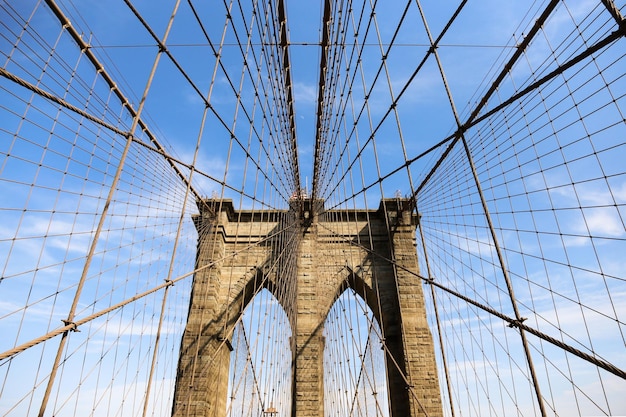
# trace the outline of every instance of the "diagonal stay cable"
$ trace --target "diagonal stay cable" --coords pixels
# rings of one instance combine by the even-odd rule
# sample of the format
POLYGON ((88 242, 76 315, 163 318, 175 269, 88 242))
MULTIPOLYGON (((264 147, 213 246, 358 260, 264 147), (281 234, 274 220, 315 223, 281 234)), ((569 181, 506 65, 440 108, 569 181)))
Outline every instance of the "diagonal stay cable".
MULTIPOLYGON (((473 157, 469 148, 465 134, 461 131, 459 138, 462 144, 471 170, 474 183, 482 205, 484 216, 487 222, 491 237, 498 259, 501 272, 506 284, 509 297, 516 321, 521 322, 524 320, 520 314, 516 297, 514 291, 510 276, 492 219, 485 197, 482 184, 479 179, 473 157)), ((543 398, 525 332, 520 330, 521 343, 526 357, 527 363, 537 400, 537 405, 542 416, 546 415, 545 407, 543 398)), ((434 49, 434 55, 455 120, 459 129, 461 128, 461 123, 440 57, 436 49, 434 49)), ((420 0, 416 0, 422 21, 430 41, 433 42, 427 19, 421 5, 420 0)))
MULTIPOLYGON (((130 133, 112 125, 97 117, 71 104, 55 95, 50 93, 15 75, 0 67, 0 75, 28 89, 41 96, 62 106, 95 123, 100 125, 113 132, 122 136, 126 136, 130 133)), ((171 166, 175 167, 179 165, 189 169, 193 168, 196 173, 239 194, 265 205, 266 203, 247 193, 243 189, 239 189, 222 181, 190 164, 178 159, 166 152, 165 148, 151 145, 133 135, 132 141, 141 146, 155 153, 160 155, 169 162, 171 166)))
POLYGON ((322 158, 321 152, 322 144, 322 120, 324 108, 324 93, 326 81, 327 59, 327 55, 329 43, 329 37, 331 18, 331 7, 330 0, 324 0, 322 23, 322 37, 320 46, 321 48, 319 68, 318 93, 317 106, 317 114, 315 136, 314 159, 311 199, 316 200, 319 186, 319 180, 322 158))
MULTIPOLYGON (((283 54, 282 61, 280 54, 269 51, 266 45, 279 46, 284 43, 286 48, 288 45, 287 32, 279 33, 281 29, 277 26, 284 25, 280 20, 280 11, 262 1, 260 3, 264 11, 257 10, 258 3, 254 3, 253 19, 257 22, 257 31, 263 28, 263 32, 258 33, 261 40, 261 62, 254 48, 250 49, 257 73, 262 73, 262 64, 264 59, 268 70, 272 70, 273 74, 268 74, 267 80, 270 87, 269 91, 264 80, 260 78, 261 92, 267 99, 271 96, 275 105, 264 110, 263 117, 271 128, 270 141, 273 145, 278 159, 283 170, 289 174, 287 179, 293 189, 289 191, 298 190, 300 186, 298 161, 295 137, 295 114, 293 110, 293 94, 291 86, 290 63, 288 57, 283 54), (283 82, 279 82, 282 78, 283 82)), ((232 25, 233 34, 238 41, 239 49, 243 56, 242 42, 236 26, 232 25)), ((254 123, 251 123, 251 127, 255 132, 262 148, 266 149, 254 123)), ((244 65, 250 78, 254 78, 246 59, 244 57, 244 65)), ((208 38, 204 25, 200 22, 204 35, 208 38)), ((255 97, 261 97, 256 86, 255 97)), ((245 25, 245 17, 242 10, 241 15, 245 25)), ((249 37, 248 46, 254 46, 249 37)), ((226 68, 222 67, 227 77, 226 68)), ((271 159, 267 150, 265 154, 271 159)))
POLYGON ((69 331, 78 331, 79 327, 100 317, 167 287, 185 279, 228 259, 230 259, 257 246, 270 241, 280 234, 291 228, 296 226, 292 225, 286 228, 264 237, 244 247, 225 256, 198 267, 190 271, 143 292, 135 295, 120 302, 83 318, 69 322, 58 328, 4 352, 0 353, 0 361, 11 358, 20 353, 36 345, 69 331))
POLYGON ((286 14, 284 0, 278 0, 278 16, 280 27, 280 46, 283 52, 283 64, 285 87, 287 91, 287 102, 289 117, 289 132, 291 148, 291 161, 293 165, 293 172, 296 182, 296 187, 295 192, 297 196, 301 195, 301 181, 298 157, 295 118, 294 98, 291 71, 291 65, 289 55, 289 42, 287 34, 287 27, 286 14))
MULTIPOLYGON (((241 149, 257 168, 265 177, 272 187, 282 194, 284 199, 287 200, 288 196, 283 194, 281 190, 286 189, 286 187, 277 187, 269 176, 252 156, 238 137, 221 115, 217 111, 213 105, 209 102, 196 84, 185 71, 169 49, 164 43, 160 41, 157 35, 143 17, 136 9, 129 0, 123 0, 145 29, 155 41, 160 51, 166 55, 204 103, 210 110, 222 126, 227 132, 236 142, 241 149)), ((229 79, 232 89, 236 94, 236 88, 229 79)), ((250 123, 252 121, 246 110, 244 109, 250 123)), ((278 176, 278 180, 282 183, 282 178, 278 176)), ((220 62, 220 67, 223 67, 223 63, 220 62)))
POLYGON ((542 332, 530 326, 526 325, 521 321, 506 315, 490 307, 460 293, 436 281, 432 278, 426 277, 401 265, 395 263, 395 261, 384 256, 371 249, 364 246, 344 236, 337 233, 331 229, 319 224, 319 226, 351 245, 356 246, 372 255, 401 269, 427 283, 433 285, 446 292, 482 310, 495 316, 508 323, 509 327, 514 328, 518 328, 536 336, 562 349, 619 377, 626 380, 626 370, 623 370, 596 355, 590 355, 542 332))
MULTIPOLYGON (((521 99, 583 60, 589 57, 605 48, 622 37, 626 36, 626 28, 620 28, 561 65, 552 71, 513 95, 498 105, 472 120, 468 120, 466 123, 462 124, 461 130, 466 131, 502 110, 516 101, 521 99)), ((456 143, 460 136, 460 131, 457 130, 434 145, 390 171, 380 178, 367 185, 357 192, 338 203, 339 205, 361 194, 385 180, 389 178, 398 172, 428 155, 446 144, 447 147, 417 188, 414 195, 416 195, 421 191, 451 150, 450 147, 452 143, 456 143)))
MULTIPOLYGON (((164 150, 164 148, 148 127, 141 117, 138 117, 138 112, 133 108, 128 99, 118 87, 118 86, 92 51, 89 45, 83 40, 81 35, 71 24, 69 20, 54 0, 45 0, 47 5, 55 15, 61 24, 67 31, 92 64, 101 75, 111 90, 117 97, 123 106, 129 113, 132 119, 138 118, 138 125, 146 134, 152 143, 160 150, 164 150)), ((189 183, 188 179, 175 165, 171 165, 174 170, 184 183, 189 183)), ((202 197, 195 188, 191 185, 191 192, 198 198, 202 197)))
MULTIPOLYGON (((263 120, 271 127, 270 140, 276 152, 275 156, 278 160, 283 171, 288 172, 287 181, 294 190, 299 186, 292 154, 294 142, 286 143, 284 131, 291 132, 289 117, 284 109, 288 109, 287 100, 288 93, 285 89, 285 83, 278 83, 279 79, 284 78, 284 65, 277 56, 266 48, 262 47, 262 56, 265 60, 268 69, 273 73, 267 76, 272 94, 268 94, 269 90, 261 79, 262 93, 266 98, 273 97, 274 106, 266 109, 262 115, 263 120), (277 114, 273 113, 277 110, 277 114)), ((250 79, 254 78, 248 63, 247 53, 243 47, 244 43, 251 52, 256 71, 260 74, 263 70, 262 61, 260 62, 251 41, 252 31, 252 24, 248 27, 243 11, 240 6, 241 16, 244 22, 244 28, 247 33, 247 42, 242 42, 243 37, 239 33, 237 26, 233 24, 231 28, 243 60, 244 69, 250 79)), ((279 24, 274 16, 273 7, 268 7, 263 14, 256 9, 258 3, 254 3, 253 19, 258 24, 257 29, 263 27, 263 34, 259 33, 263 44, 277 45, 278 33, 276 26, 279 24), (261 20, 262 15, 266 20, 261 20)), ((251 127, 267 157, 271 159, 256 126, 245 107, 243 109, 251 127)), ((235 89, 226 68, 220 63, 221 68, 235 96, 240 100, 240 94, 235 89)), ((226 1, 224 1, 228 19, 232 20, 233 16, 230 12, 226 1)), ((202 22, 198 20, 198 24, 202 27, 204 36, 209 37, 202 22)), ((258 87, 255 86, 255 100, 259 98, 258 87)), ((219 45, 224 46, 224 39, 219 45)))
MULTIPOLYGON (((552 0, 550 4, 546 7, 541 15, 535 22, 528 34, 516 49, 513 54, 489 89, 482 98, 466 122, 462 126, 463 131, 467 130, 472 122, 482 110, 507 74, 521 56, 547 19, 558 4, 560 0, 552 0)), ((379 123, 368 139, 363 145, 358 153, 360 154, 375 135, 382 124, 397 105, 399 101, 430 56, 433 54, 438 44, 459 14, 465 3, 464 1, 457 9, 440 34, 434 41, 424 57, 407 81, 395 100, 389 107, 379 123)), ((460 138, 459 130, 449 137, 444 142, 452 141, 426 177, 417 188, 414 195, 417 195, 424 185, 432 176, 441 163, 447 156, 453 147, 460 138)))
MULTIPOLYGON (((405 94, 414 80, 421 71, 439 43, 458 16, 466 3, 466 0, 459 5, 434 42, 434 47, 429 48, 425 55, 418 64, 413 72, 400 90, 395 98, 377 124, 373 129, 366 141, 362 144, 357 154, 353 158, 349 166, 347 167, 346 172, 350 171, 367 146, 373 139, 378 131, 386 120, 391 114, 405 94)), ((364 112, 367 100, 366 99, 356 119, 349 136, 351 136, 356 128, 356 124, 364 112)), ((381 60, 376 76, 376 80, 382 72, 384 67, 381 60)), ((366 94, 366 98, 370 97, 373 91, 375 85, 375 81, 366 94)), ((390 43, 383 56, 387 56, 394 45, 390 43)), ((338 184, 342 182, 346 174, 345 172, 336 182, 338 184)), ((332 194, 335 190, 337 185, 333 189, 329 190, 328 194, 332 194)), ((374 184, 378 184, 381 181, 378 181, 374 184)), ((399 169, 405 168, 401 166, 399 169)), ((438 145, 432 148, 438 147, 438 145)))

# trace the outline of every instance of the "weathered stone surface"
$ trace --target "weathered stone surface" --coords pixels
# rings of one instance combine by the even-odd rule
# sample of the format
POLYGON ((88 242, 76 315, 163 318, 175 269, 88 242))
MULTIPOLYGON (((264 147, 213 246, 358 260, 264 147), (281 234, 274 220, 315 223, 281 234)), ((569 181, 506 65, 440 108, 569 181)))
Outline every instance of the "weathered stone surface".
POLYGON ((380 324, 385 341, 391 416, 442 416, 442 411, 432 338, 427 322, 421 282, 413 275, 419 270, 415 248, 415 217, 408 208, 407 200, 382 200, 379 210, 329 211, 302 219, 296 230, 276 234, 286 222, 296 222, 295 213, 274 211, 236 212, 230 201, 207 201, 217 215, 202 213, 196 221, 200 235, 198 246, 198 267, 205 267, 195 275, 187 326, 182 341, 173 412, 177 416, 209 416, 220 417, 225 415, 230 353, 227 340, 238 315, 260 287, 269 288, 284 307, 292 326, 293 384, 292 417, 320 417, 324 416, 323 363, 324 340, 323 329, 326 316, 335 301, 345 289, 352 288, 366 300, 380 324), (270 268, 278 248, 288 251, 290 247, 283 243, 295 237, 298 244, 280 258, 290 260, 277 268, 270 268), (255 244, 262 239, 267 244, 255 244))

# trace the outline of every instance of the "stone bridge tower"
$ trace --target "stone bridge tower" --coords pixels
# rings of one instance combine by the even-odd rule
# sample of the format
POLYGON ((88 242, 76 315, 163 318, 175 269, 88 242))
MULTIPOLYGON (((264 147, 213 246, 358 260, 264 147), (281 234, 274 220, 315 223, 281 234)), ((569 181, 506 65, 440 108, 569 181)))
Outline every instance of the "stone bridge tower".
POLYGON ((292 417, 324 417, 323 379, 324 321, 335 300, 348 288, 352 288, 366 300, 383 330, 391 417, 442 416, 442 411, 432 338, 427 322, 421 283, 414 275, 418 270, 415 240, 416 215, 409 208, 409 201, 402 199, 384 199, 377 210, 326 211, 319 219, 309 200, 298 211, 235 211, 231 200, 207 200, 199 204, 201 213, 195 220, 199 233, 197 264, 199 269, 194 278, 188 321, 182 341, 173 409, 173 416, 222 417, 226 412, 230 350, 229 331, 247 304, 262 287, 270 290, 284 307, 292 327, 292 417), (296 266, 287 278, 280 267, 272 267, 278 249, 282 257, 296 266), (272 244, 254 244, 260 241, 268 243, 273 239, 281 240, 272 244), (292 285, 292 291, 278 291, 286 286, 292 285), (299 225, 297 229, 285 227, 294 223, 299 225))

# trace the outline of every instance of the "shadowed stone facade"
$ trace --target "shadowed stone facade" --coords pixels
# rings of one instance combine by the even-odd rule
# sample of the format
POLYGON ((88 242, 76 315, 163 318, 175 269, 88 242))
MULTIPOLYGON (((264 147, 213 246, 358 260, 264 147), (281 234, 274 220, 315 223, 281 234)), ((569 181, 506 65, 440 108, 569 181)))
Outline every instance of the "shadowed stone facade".
POLYGON ((418 271, 415 238, 416 217, 409 208, 407 199, 382 200, 378 210, 326 211, 319 219, 308 200, 300 211, 235 211, 231 201, 206 200, 200 207, 207 207, 195 220, 199 233, 197 264, 201 270, 195 274, 187 326, 182 340, 173 410, 175 416, 225 417, 232 327, 245 307, 260 289, 268 288, 284 308, 292 327, 292 417, 324 417, 323 358, 324 346, 323 327, 327 314, 342 292, 350 288, 364 298, 376 317, 383 332, 391 415, 395 417, 414 416, 442 416, 442 411, 432 338, 427 322, 421 283, 413 273, 418 271), (274 265, 278 256, 284 262, 274 265))

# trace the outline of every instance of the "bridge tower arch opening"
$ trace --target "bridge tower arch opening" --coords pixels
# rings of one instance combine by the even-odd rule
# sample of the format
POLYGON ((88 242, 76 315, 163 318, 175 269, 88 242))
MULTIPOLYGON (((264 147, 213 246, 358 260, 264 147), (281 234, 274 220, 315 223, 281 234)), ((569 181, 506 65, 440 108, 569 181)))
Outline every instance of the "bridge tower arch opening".
POLYGON ((365 299, 364 295, 351 287, 346 286, 332 306, 324 323, 325 346, 324 351, 324 408, 326 415, 347 415, 363 413, 370 416, 379 417, 390 415, 389 391, 387 381, 383 335, 377 318, 365 299))
POLYGON ((291 358, 291 327, 287 315, 272 291, 267 288, 261 288, 253 297, 243 310, 241 318, 235 326, 230 340, 232 349, 230 357, 229 383, 226 416, 257 415, 274 412, 278 415, 287 415, 291 407, 291 383, 292 379, 291 358))

